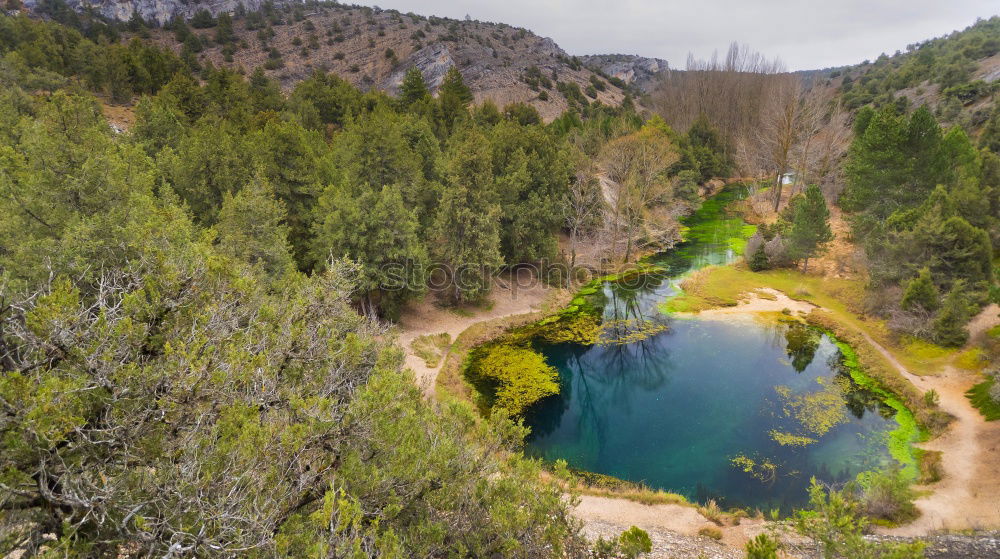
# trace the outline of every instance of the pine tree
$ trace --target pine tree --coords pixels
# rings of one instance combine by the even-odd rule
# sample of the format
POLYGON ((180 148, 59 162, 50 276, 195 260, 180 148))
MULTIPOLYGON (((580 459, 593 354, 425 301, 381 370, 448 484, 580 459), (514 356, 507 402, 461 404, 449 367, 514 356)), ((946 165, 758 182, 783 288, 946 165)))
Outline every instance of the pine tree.
POLYGON ((995 104, 989 119, 983 128, 979 138, 979 146, 984 149, 996 154, 1000 154, 1000 105, 995 104))
POLYGON ((217 19, 217 26, 215 32, 215 41, 220 44, 226 44, 235 41, 236 37, 234 31, 231 16, 225 12, 221 12, 217 19))
POLYGON ((453 65, 447 72, 440 87, 439 96, 443 98, 448 97, 453 98, 460 103, 463 107, 467 107, 473 100, 473 96, 471 91, 465 83, 461 72, 453 65))
POLYGON ((266 179, 257 176, 235 195, 225 193, 216 229, 218 233, 219 251, 259 267, 271 278, 278 279, 294 269, 288 238, 288 228, 284 223, 286 212, 283 203, 276 199, 272 186, 266 179))
POLYGON ((829 210, 824 197, 818 186, 812 185, 806 188, 804 196, 798 197, 794 202, 792 222, 788 235, 790 255, 795 258, 804 260, 803 273, 807 272, 809 259, 822 251, 823 245, 833 239, 833 234, 829 225, 829 210))
POLYGON ((438 106, 439 116, 438 121, 444 126, 444 132, 450 134, 454 127, 456 121, 466 116, 469 104, 474 100, 470 89, 466 85, 461 74, 457 68, 453 66, 446 73, 438 92, 438 106))
POLYGON ((924 267, 920 271, 918 276, 910 281, 907 285, 901 300, 901 305, 904 310, 913 310, 918 307, 932 312, 938 309, 940 305, 940 296, 937 288, 933 281, 929 267, 924 267))
POLYGON ((874 217, 883 219, 898 207, 892 195, 893 191, 907 180, 907 155, 903 148, 906 135, 906 123, 891 110, 883 109, 869 117, 862 133, 854 138, 848 152, 848 157, 844 167, 847 185, 839 203, 846 211, 871 213, 874 217))
POLYGON ((414 67, 409 69, 406 73, 400 89, 399 103, 404 107, 409 107, 415 103, 422 101, 429 98, 430 94, 422 73, 418 67, 414 67))
POLYGON ((448 183, 444 189, 433 231, 436 247, 436 256, 445 269, 452 301, 456 303, 478 299, 489 291, 493 271, 503 264, 500 248, 499 207, 494 200, 492 164, 488 143, 484 136, 476 131, 470 131, 454 144, 447 155, 446 168, 448 183))
POLYGON ((941 345, 948 347, 960 347, 968 340, 969 334, 965 327, 971 315, 970 303, 965 293, 965 283, 959 279, 953 286, 944 300, 941 309, 934 321, 933 326, 935 341, 941 345))
POLYGON ((412 297, 424 292, 426 287, 427 252, 419 233, 419 224, 414 211, 405 204, 399 187, 390 185, 377 190, 363 186, 356 189, 347 189, 334 185, 327 188, 319 200, 319 211, 324 217, 314 226, 313 257, 322 269, 331 258, 348 258, 361 265, 358 287, 366 306, 391 319, 396 319, 403 303, 412 297))

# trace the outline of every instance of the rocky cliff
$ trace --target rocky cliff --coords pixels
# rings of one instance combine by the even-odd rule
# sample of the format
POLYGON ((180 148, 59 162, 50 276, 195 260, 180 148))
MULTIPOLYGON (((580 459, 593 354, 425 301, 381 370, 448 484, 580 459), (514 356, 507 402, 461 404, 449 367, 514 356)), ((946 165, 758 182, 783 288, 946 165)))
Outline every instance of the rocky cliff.
POLYGON ((667 61, 659 58, 651 58, 634 55, 609 54, 607 55, 590 55, 578 57, 586 66, 599 70, 605 74, 619 79, 628 84, 633 84, 641 89, 645 90, 654 83, 661 74, 669 71, 669 65, 667 61))
MULTIPOLYGON (((203 47, 196 55, 199 61, 251 71, 260 66, 287 89, 317 70, 333 72, 363 89, 377 88, 396 93, 408 68, 418 67, 434 91, 449 68, 458 66, 478 103, 489 99, 501 107, 514 102, 531 103, 547 121, 558 116, 574 104, 598 102, 616 107, 624 98, 623 90, 599 76, 597 72, 562 50, 553 40, 507 24, 422 16, 375 8, 342 5, 333 2, 311 3, 278 0, 272 5, 261 0, 65 0, 72 7, 81 11, 89 9, 104 17, 125 21, 137 13, 148 22, 163 25, 175 17, 189 18, 203 8, 212 14, 252 12, 267 7, 267 18, 235 17, 233 25, 237 40, 226 47, 215 43, 215 31, 210 28, 193 29, 203 47)), ((173 32, 154 28, 148 32, 153 41, 179 52, 183 49, 173 32)), ((632 81, 655 71, 656 64, 635 62, 631 71, 623 70, 632 81)), ((27 0, 30 10, 40 0, 27 0)))
MULTIPOLYGON (((199 10, 206 9, 214 16, 224 12, 234 13, 242 3, 245 9, 252 11, 259 9, 266 0, 203 0, 186 2, 181 0, 65 0, 67 5, 78 11, 91 10, 105 18, 126 21, 131 19, 136 12, 148 22, 164 25, 175 17, 190 18, 199 10)), ((37 6, 38 0, 24 0, 24 5, 31 11, 37 6)))

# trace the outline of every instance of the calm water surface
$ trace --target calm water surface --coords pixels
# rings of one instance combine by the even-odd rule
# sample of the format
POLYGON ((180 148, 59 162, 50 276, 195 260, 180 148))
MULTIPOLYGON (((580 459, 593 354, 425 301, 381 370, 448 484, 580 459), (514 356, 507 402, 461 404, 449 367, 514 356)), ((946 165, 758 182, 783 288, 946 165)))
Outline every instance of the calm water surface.
POLYGON ((808 327, 744 317, 669 319, 655 307, 675 293, 681 276, 704 265, 726 263, 735 258, 753 229, 737 219, 726 219, 724 208, 739 192, 727 191, 710 200, 685 222, 689 229, 685 243, 654 260, 669 272, 640 286, 604 285, 604 320, 647 321, 666 324, 667 330, 632 344, 590 346, 563 344, 538 348, 561 373, 561 393, 536 405, 526 418, 533 431, 527 443, 527 453, 553 460, 563 458, 573 467, 650 485, 702 501, 712 498, 727 506, 791 509, 805 503, 809 477, 840 482, 888 461, 884 435, 894 426, 891 410, 852 384, 841 369, 839 351, 827 336, 808 327))

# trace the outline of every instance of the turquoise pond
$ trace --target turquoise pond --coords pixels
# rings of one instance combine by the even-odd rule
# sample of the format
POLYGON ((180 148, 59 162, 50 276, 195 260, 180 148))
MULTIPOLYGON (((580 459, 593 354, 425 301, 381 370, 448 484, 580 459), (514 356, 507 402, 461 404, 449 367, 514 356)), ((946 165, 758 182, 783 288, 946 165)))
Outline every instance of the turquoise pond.
POLYGON ((607 323, 658 325, 666 329, 633 343, 601 345, 559 344, 536 347, 561 374, 561 394, 536 403, 525 418, 532 430, 525 452, 549 460, 564 459, 572 467, 676 492, 701 503, 714 498, 721 506, 790 510, 807 502, 806 489, 812 476, 831 482, 846 481, 862 471, 888 464, 887 433, 896 426, 892 410, 852 383, 843 368, 839 351, 826 334, 802 324, 735 315, 724 318, 676 318, 663 315, 656 306, 677 292, 678 279, 694 268, 733 261, 754 229, 740 220, 727 218, 724 209, 740 192, 730 189, 706 202, 700 210, 687 219, 686 241, 670 252, 649 261, 668 270, 625 285, 606 282, 596 298, 607 323))

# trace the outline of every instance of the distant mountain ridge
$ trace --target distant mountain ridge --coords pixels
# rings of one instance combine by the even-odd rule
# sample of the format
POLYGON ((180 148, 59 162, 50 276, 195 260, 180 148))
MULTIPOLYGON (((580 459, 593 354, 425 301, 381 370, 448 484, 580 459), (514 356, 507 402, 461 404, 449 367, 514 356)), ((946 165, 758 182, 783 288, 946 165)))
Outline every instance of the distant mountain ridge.
MULTIPOLYGON (((103 17, 121 21, 129 21, 136 12, 146 21, 162 26, 166 24, 176 17, 189 19, 199 10, 206 10, 214 16, 224 13, 235 13, 240 6, 249 11, 259 10, 268 0, 201 0, 195 1, 173 0, 64 0, 69 7, 81 12, 89 9, 103 17)), ((40 4, 39 0, 23 0, 24 5, 30 10, 35 10, 40 4)), ((284 3, 283 0, 275 3, 284 3)))
MULTIPOLYGON (((548 121, 570 108, 598 102, 616 107, 626 98, 626 84, 641 83, 667 64, 665 60, 618 56, 577 58, 566 53, 553 40, 507 24, 444 18, 326 2, 243 0, 59 0, 78 12, 90 12, 111 20, 128 21, 137 15, 154 27, 147 32, 152 41, 181 53, 185 47, 174 32, 164 28, 176 18, 190 20, 196 16, 232 14, 235 40, 226 45, 218 43, 214 29, 191 22, 189 31, 197 36, 198 49, 193 55, 202 63, 251 71, 261 67, 288 89, 317 70, 331 72, 364 89, 378 88, 395 94, 408 68, 419 67, 434 92, 450 67, 458 67, 477 102, 492 101, 501 108, 512 103, 529 103, 548 121), (267 13, 266 18, 243 16, 250 12, 267 13)), ((44 0, 27 0, 25 7, 36 12, 44 11, 44 0)))

